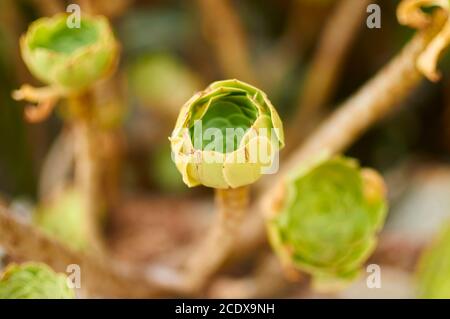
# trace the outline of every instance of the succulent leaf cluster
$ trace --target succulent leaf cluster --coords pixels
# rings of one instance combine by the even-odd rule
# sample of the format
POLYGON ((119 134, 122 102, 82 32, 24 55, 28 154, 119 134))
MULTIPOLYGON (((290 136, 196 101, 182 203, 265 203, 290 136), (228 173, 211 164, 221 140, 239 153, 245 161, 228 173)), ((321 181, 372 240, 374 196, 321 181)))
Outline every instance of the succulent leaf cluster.
POLYGON ((79 27, 69 27, 67 23, 68 15, 63 13, 50 17, 41 18, 32 23, 27 31, 20 40, 22 56, 27 66, 33 75, 43 82, 64 92, 76 92, 84 90, 113 71, 117 61, 119 47, 111 28, 106 18, 100 16, 92 17, 86 15, 82 16, 79 27))
POLYGON ((296 269, 312 275, 315 287, 324 290, 339 288, 352 280, 358 275, 360 268, 374 250, 377 240, 377 234, 384 224, 387 209, 384 183, 380 176, 372 170, 360 168, 355 160, 342 157, 329 158, 325 156, 318 160, 302 166, 288 177, 276 195, 269 202, 267 216, 267 229, 272 246, 286 267, 296 269))
POLYGON ((270 166, 274 157, 284 145, 284 136, 282 123, 275 109, 264 92, 246 83, 236 80, 225 80, 212 83, 207 89, 194 95, 181 109, 175 128, 170 139, 175 162, 183 177, 183 181, 190 187, 201 185, 222 189, 235 188, 253 183, 261 176, 263 167, 270 166), (261 149, 267 157, 263 158, 261 149))
POLYGON ((71 299, 75 298, 74 290, 68 287, 67 282, 67 277, 63 274, 56 273, 45 264, 37 263, 27 263, 21 265, 13 264, 9 265, 0 277, 0 299, 71 299))

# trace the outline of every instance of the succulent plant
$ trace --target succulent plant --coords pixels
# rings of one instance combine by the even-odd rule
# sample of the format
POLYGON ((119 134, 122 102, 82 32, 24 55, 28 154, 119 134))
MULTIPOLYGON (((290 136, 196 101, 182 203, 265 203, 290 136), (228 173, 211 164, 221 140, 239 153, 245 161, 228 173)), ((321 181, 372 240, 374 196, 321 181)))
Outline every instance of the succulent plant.
POLYGON ((86 217, 83 213, 83 199, 80 192, 73 188, 67 188, 55 195, 48 201, 41 204, 37 209, 33 217, 35 223, 44 233, 57 239, 74 249, 79 250, 85 250, 89 245, 89 238, 86 225, 86 217))
POLYGON ((13 92, 13 98, 17 100, 26 100, 37 106, 25 108, 25 115, 29 121, 38 122, 49 116, 59 99, 81 96, 89 90, 94 83, 106 77, 113 72, 119 58, 119 47, 111 28, 106 18, 99 16, 89 16, 85 15, 81 18, 79 26, 69 27, 67 23, 69 15, 63 13, 50 17, 40 18, 32 23, 26 33, 22 36, 20 41, 23 60, 32 74, 48 86, 36 88, 24 83, 20 89, 13 92))
POLYGON ((360 169, 356 161, 348 158, 323 156, 314 162, 302 165, 287 178, 267 206, 267 229, 272 246, 284 265, 289 269, 299 270, 312 275, 314 285, 317 289, 326 290, 339 288, 356 277, 360 268, 375 248, 377 239, 376 235, 383 225, 386 214, 385 187, 382 179, 375 171, 368 169, 360 169))
POLYGON ((422 254, 419 261, 416 274, 417 284, 417 293, 419 298, 442 299, 450 299, 450 228, 447 224, 438 235, 433 242, 422 254))
POLYGON ((45 264, 37 263, 26 263, 21 265, 13 264, 9 265, 0 277, 0 299, 71 299, 75 298, 75 293, 67 284, 67 277, 63 274, 57 274, 45 264))
POLYGON ((181 109, 175 128, 170 139, 174 159, 178 169, 183 177, 183 181, 190 187, 202 185, 219 189, 235 188, 248 185, 256 181, 261 175, 264 168, 271 165, 280 148, 284 146, 283 128, 279 116, 264 92, 250 85, 237 80, 225 80, 212 83, 207 89, 194 95, 181 109))
POLYGON ((83 15, 79 27, 67 27, 67 14, 59 14, 49 18, 41 18, 32 23, 25 35, 20 39, 22 56, 26 64, 35 77, 47 84, 58 88, 64 91, 82 91, 112 71, 118 57, 118 45, 106 17, 90 17, 83 15))

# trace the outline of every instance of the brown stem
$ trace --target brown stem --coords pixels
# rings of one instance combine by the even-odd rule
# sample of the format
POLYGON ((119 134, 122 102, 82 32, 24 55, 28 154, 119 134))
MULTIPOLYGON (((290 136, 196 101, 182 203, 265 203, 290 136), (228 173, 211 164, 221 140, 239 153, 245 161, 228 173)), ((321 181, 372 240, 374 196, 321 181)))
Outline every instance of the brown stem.
POLYGON ((302 84, 301 93, 299 97, 297 110, 293 117, 288 131, 286 136, 287 140, 287 147, 284 152, 286 154, 299 143, 302 139, 311 129, 320 117, 322 109, 333 94, 343 63, 360 29, 364 16, 365 10, 370 1, 368 0, 343 0, 338 3, 326 25, 321 36, 317 50, 315 53, 306 77, 306 81, 302 84))
POLYGON ((203 31, 207 40, 213 48, 223 72, 227 77, 236 78, 255 84, 256 77, 251 66, 247 40, 245 36, 244 30, 236 13, 228 0, 197 0, 203 22, 203 31))
MULTIPOLYGON (((268 254, 266 253, 259 259, 257 268, 250 276, 238 279, 226 278, 218 279, 211 288, 209 293, 209 297, 214 298, 270 298, 280 296, 287 292, 293 283, 288 281, 278 260, 273 254, 268 254)), ((307 277, 303 276, 300 281, 296 281, 295 284, 298 285, 304 282, 307 277)))
POLYGON ((83 203, 83 212, 85 215, 86 226, 89 237, 89 242, 93 250, 99 252, 104 251, 102 236, 101 217, 101 213, 103 202, 103 196, 101 196, 100 189, 99 161, 97 147, 97 136, 92 114, 93 106, 91 94, 87 93, 80 96, 74 96, 69 98, 69 103, 72 111, 77 116, 73 126, 74 132, 75 154, 75 185, 82 195, 83 203))
POLYGON ((248 185, 240 188, 223 190, 217 189, 215 193, 216 206, 217 206, 219 215, 211 229, 199 246, 196 249, 193 255, 188 261, 186 269, 186 273, 188 284, 188 289, 193 292, 197 291, 203 287, 208 279, 214 274, 223 263, 234 246, 237 232, 248 207, 249 201, 249 190, 248 185))
POLYGON ((310 158, 320 152, 338 153, 345 149, 372 125, 387 114, 405 98, 419 84, 423 77, 416 67, 417 59, 437 33, 441 30, 445 17, 440 13, 434 20, 434 24, 414 37, 402 51, 355 94, 346 101, 326 120, 320 126, 302 146, 295 151, 284 166, 280 176, 285 174, 303 160, 310 158))
POLYGON ((87 255, 75 253, 58 242, 46 236, 37 230, 32 226, 22 222, 12 215, 4 208, 0 206, 0 244, 9 254, 29 260, 43 262, 52 267, 55 271, 62 272, 66 272, 68 265, 76 264, 80 266, 81 272, 82 289, 87 292, 95 296, 139 298, 148 297, 152 297, 167 294, 164 290, 152 282, 150 278, 143 273, 134 269, 109 261, 107 262, 97 256, 97 258, 87 255))

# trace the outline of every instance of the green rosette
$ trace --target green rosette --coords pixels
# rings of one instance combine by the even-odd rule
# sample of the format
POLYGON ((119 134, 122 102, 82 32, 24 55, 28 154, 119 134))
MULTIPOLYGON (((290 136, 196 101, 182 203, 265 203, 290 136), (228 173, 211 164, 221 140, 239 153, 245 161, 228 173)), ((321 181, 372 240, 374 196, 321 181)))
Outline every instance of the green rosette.
POLYGON ((75 295, 74 290, 68 287, 66 275, 56 273, 45 264, 37 263, 27 263, 20 265, 13 264, 7 267, 5 271, 0 276, 0 299, 74 299, 75 295))
POLYGON ((82 15, 79 27, 71 27, 67 26, 68 14, 62 13, 54 16, 41 18, 32 23, 27 31, 21 38, 20 43, 23 60, 33 75, 43 82, 63 92, 75 92, 85 90, 95 82, 107 76, 114 70, 119 54, 119 47, 107 19, 101 16, 92 16, 82 15))
POLYGON ((377 234, 384 224, 387 208, 383 179, 374 171, 360 168, 355 160, 342 157, 328 158, 324 157, 311 164, 303 165, 286 179, 268 206, 267 228, 272 247, 286 267, 310 274, 313 280, 313 285, 320 290, 334 290, 343 287, 357 277, 361 267, 373 251, 377 241, 377 234))
POLYGON ((265 93, 250 85, 237 80, 225 80, 212 83, 207 89, 194 95, 181 109, 174 130, 170 139, 173 157, 186 185, 190 187, 201 185, 220 189, 235 188, 248 185, 256 181, 263 173, 265 168, 272 166, 278 155, 279 149, 284 146, 284 136, 282 123, 279 116, 265 93))

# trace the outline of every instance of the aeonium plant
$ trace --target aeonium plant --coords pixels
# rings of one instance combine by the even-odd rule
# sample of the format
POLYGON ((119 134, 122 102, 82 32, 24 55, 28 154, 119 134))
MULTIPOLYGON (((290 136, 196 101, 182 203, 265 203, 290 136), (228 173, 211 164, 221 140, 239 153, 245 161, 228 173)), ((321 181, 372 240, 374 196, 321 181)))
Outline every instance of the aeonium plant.
POLYGON ((92 17, 83 15, 79 27, 68 27, 67 22, 68 16, 64 14, 59 14, 52 17, 41 18, 32 23, 27 31, 20 39, 20 46, 23 60, 33 75, 48 86, 41 88, 34 88, 26 84, 19 90, 14 93, 14 98, 21 100, 27 100, 33 103, 37 103, 37 109, 28 108, 27 114, 30 121, 39 121, 46 117, 55 105, 59 98, 82 94, 86 91, 96 82, 106 77, 113 72, 118 59, 118 44, 107 19, 100 16, 92 17))
POLYGON ((377 235, 384 223, 387 209, 385 185, 382 178, 372 169, 360 168, 355 160, 347 158, 323 156, 308 164, 302 165, 285 179, 279 189, 265 205, 268 235, 272 246, 288 273, 304 272, 312 276, 314 286, 317 290, 328 292, 342 288, 357 277, 361 267, 376 247, 377 235))
POLYGON ((73 131, 75 149, 75 182, 77 190, 81 192, 83 210, 87 216, 86 229, 89 235, 89 247, 101 252, 101 237, 99 223, 101 210, 99 206, 101 202, 99 161, 98 154, 98 129, 101 113, 97 109, 94 97, 94 84, 108 77, 114 70, 119 57, 119 47, 109 23, 105 17, 99 16, 82 15, 79 26, 69 26, 67 22, 68 16, 64 14, 58 14, 52 17, 41 18, 32 23, 21 39, 20 43, 22 56, 30 72, 48 86, 37 88, 25 85, 13 93, 14 98, 20 100, 26 100, 37 105, 26 107, 25 112, 26 117, 29 121, 36 122, 45 119, 51 112, 59 99, 64 98, 67 102, 64 120, 73 131))
POLYGON ((219 189, 237 188, 254 183, 264 172, 264 168, 271 167, 277 159, 278 152, 284 145, 284 135, 281 119, 265 93, 252 86, 237 80, 225 80, 212 83, 207 89, 194 95, 182 108, 179 114, 173 134, 170 138, 174 160, 181 174, 186 185, 190 187, 202 185, 219 189))
POLYGON ((284 136, 282 122, 274 107, 264 92, 246 83, 236 80, 225 80, 212 83, 207 89, 194 95, 181 109, 174 130, 170 139, 174 161, 186 185, 190 187, 201 185, 214 188, 216 193, 216 204, 219 208, 220 216, 203 244, 187 263, 188 275, 192 289, 200 288, 206 279, 216 270, 232 246, 234 233, 240 224, 249 202, 248 187, 259 179, 261 175, 276 172, 279 149, 284 146, 284 136))
POLYGON ((0 299, 75 299, 75 293, 73 289, 68 286, 66 275, 56 273, 45 264, 32 262, 19 265, 15 264, 10 264, 0 276, 0 299))

